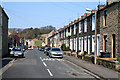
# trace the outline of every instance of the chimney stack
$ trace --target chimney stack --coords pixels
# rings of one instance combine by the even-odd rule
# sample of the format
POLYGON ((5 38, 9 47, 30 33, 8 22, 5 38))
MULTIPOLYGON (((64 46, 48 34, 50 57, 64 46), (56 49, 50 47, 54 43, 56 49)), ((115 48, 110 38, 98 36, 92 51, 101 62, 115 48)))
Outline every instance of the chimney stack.
POLYGON ((98 5, 98 10, 99 10, 105 7, 107 5, 98 5))
POLYGON ((105 0, 107 1, 106 4, 107 6, 113 3, 113 1, 111 0, 105 0))

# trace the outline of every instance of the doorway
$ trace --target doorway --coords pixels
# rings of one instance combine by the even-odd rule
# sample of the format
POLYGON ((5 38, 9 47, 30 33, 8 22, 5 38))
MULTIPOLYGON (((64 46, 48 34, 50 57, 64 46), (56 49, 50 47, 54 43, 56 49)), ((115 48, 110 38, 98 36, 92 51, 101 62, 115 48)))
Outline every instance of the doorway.
POLYGON ((115 54, 115 34, 113 34, 112 37, 112 56, 114 59, 116 55, 115 54))
POLYGON ((107 52, 107 35, 105 35, 104 38, 104 52, 107 52))

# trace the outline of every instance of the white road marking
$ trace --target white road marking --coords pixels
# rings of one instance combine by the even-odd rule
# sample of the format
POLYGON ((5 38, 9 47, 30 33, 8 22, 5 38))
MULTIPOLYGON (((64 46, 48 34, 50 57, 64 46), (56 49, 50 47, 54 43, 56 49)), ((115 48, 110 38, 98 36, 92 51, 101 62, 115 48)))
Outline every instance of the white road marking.
POLYGON ((46 68, 47 66, 45 62, 44 61, 43 63, 46 68))
POLYGON ((55 59, 59 61, 65 61, 62 59, 55 59))
POLYGON ((65 61, 62 59, 58 59, 46 58, 41 59, 44 61, 57 61, 55 60, 60 61, 65 61))
POLYGON ((43 63, 43 60, 40 56, 40 58, 43 63))
POLYGON ((49 69, 47 69, 47 70, 50 75, 50 76, 54 76, 53 75, 49 69))
POLYGON ((40 59, 42 60, 41 56, 40 59))

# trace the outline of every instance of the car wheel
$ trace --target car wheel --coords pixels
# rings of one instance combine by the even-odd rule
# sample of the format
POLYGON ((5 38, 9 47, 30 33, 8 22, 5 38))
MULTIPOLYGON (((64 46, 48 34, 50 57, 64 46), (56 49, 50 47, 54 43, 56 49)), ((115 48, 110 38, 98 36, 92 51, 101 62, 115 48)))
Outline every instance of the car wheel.
POLYGON ((62 56, 61 59, 63 58, 62 56))
POLYGON ((25 57, 23 53, 22 58, 24 58, 25 57))
POLYGON ((51 57, 51 55, 49 54, 50 59, 51 57))

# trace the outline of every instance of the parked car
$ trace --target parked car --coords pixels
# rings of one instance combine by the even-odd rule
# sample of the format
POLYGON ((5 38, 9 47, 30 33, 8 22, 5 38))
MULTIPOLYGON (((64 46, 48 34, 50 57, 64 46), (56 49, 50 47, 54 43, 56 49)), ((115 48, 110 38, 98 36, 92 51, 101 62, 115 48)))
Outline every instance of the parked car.
POLYGON ((11 50, 13 51, 10 51, 10 56, 19 57, 24 57, 24 54, 21 48, 20 47, 16 47, 11 50))
POLYGON ((54 57, 63 58, 63 54, 61 49, 59 48, 52 47, 49 52, 49 57, 54 57))
POLYGON ((25 50, 25 46, 22 46, 21 48, 24 53, 26 49, 25 50))
POLYGON ((49 50, 50 52, 51 47, 45 47, 44 53, 48 56, 49 54, 49 50))
POLYGON ((34 48, 31 46, 27 48, 29 49, 27 50, 32 50, 34 48))
POLYGON ((40 47, 40 51, 44 51, 45 47, 40 47))

